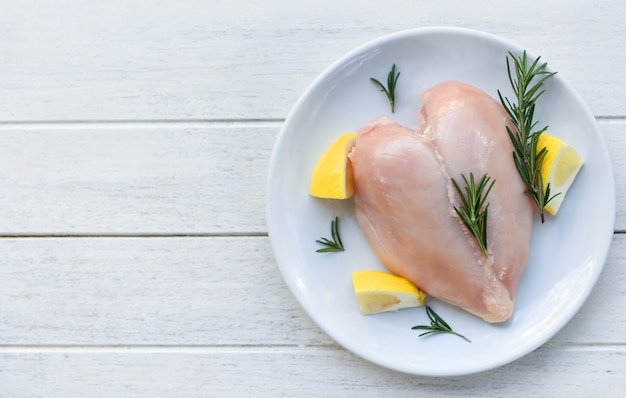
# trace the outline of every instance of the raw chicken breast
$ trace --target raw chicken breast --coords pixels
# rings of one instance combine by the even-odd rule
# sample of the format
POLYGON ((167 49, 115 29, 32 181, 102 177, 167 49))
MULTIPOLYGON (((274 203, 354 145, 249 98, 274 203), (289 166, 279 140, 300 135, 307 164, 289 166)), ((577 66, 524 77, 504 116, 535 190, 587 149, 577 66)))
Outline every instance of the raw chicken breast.
POLYGON ((357 222, 381 262, 392 272, 408 279, 430 295, 462 308, 490 322, 503 322, 512 315, 517 282, 527 262, 532 224, 532 208, 512 159, 513 148, 505 128, 508 118, 500 103, 476 88, 459 82, 445 82, 431 88, 422 94, 422 105, 417 115, 418 130, 411 130, 385 118, 373 121, 359 131, 356 145, 349 156, 354 171, 356 215, 357 222), (488 228, 488 257, 483 254, 474 238, 453 209, 460 206, 460 199, 451 182, 453 177, 464 190, 461 173, 468 177, 471 171, 478 181, 485 172, 496 182, 487 199, 489 203, 488 228))

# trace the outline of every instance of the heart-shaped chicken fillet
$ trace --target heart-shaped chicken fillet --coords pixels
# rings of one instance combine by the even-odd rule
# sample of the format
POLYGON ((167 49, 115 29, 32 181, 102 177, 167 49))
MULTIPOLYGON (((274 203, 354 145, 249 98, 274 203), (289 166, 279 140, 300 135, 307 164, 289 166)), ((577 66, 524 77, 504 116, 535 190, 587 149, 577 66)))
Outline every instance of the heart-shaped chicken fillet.
POLYGON ((379 259, 390 271, 411 281, 430 295, 462 308, 490 322, 503 322, 512 315, 517 283, 527 263, 532 225, 532 208, 512 158, 513 147, 505 128, 509 118, 499 102, 477 88, 458 82, 445 82, 432 87, 422 94, 422 105, 417 116, 419 129, 411 130, 385 118, 375 120, 359 130, 356 145, 349 156, 354 171, 356 215, 357 222, 379 259), (486 173, 496 182, 488 196, 489 208, 487 232, 489 256, 485 256, 454 210, 461 202, 451 180, 462 181, 461 174, 481 176, 486 173))

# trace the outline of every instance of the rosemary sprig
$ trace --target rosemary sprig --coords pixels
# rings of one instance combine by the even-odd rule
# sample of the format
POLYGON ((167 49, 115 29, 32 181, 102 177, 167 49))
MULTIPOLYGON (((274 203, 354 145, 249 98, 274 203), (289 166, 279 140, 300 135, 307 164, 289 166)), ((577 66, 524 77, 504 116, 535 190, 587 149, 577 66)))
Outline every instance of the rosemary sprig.
POLYGON ((479 246, 484 255, 487 256, 487 220, 489 203, 485 204, 486 199, 495 182, 495 179, 488 185, 491 178, 485 173, 477 184, 471 172, 469 182, 463 173, 461 176, 465 183, 465 195, 453 177, 451 180, 461 199, 462 203, 459 210, 456 206, 454 209, 464 224, 476 239, 479 246))
POLYGON ((513 157, 519 174, 527 188, 525 192, 536 204, 540 212, 541 222, 545 223, 544 208, 556 195, 550 196, 550 184, 545 185, 540 171, 547 152, 545 147, 538 151, 537 145, 540 135, 547 130, 548 125, 535 131, 537 122, 533 120, 536 102, 543 93, 542 86, 545 81, 556 73, 545 70, 547 63, 539 63, 540 57, 530 64, 525 50, 521 56, 516 58, 512 52, 508 52, 514 64, 514 76, 512 72, 508 55, 506 59, 508 76, 515 96, 516 104, 512 102, 498 91, 500 101, 507 112, 515 128, 514 132, 507 126, 506 128, 514 147, 513 157))
POLYGON ((430 306, 425 306, 426 311, 431 323, 430 325, 421 325, 412 327, 412 330, 426 330, 426 332, 422 333, 417 337, 420 337, 432 334, 447 333, 455 335, 462 338, 471 344, 471 341, 466 337, 452 330, 452 329, 430 306))
POLYGON ((396 112, 395 111, 395 94, 396 84, 398 79, 400 75, 400 71, 396 74, 396 66, 394 63, 387 77, 387 88, 381 82, 374 78, 369 78, 381 89, 380 91, 385 93, 389 100, 391 108, 392 113, 396 112))
POLYGON ((334 252, 339 252, 345 250, 339 233, 339 218, 336 216, 334 221, 331 221, 331 234, 332 240, 323 237, 316 241, 316 242, 326 247, 316 250, 317 253, 334 252))

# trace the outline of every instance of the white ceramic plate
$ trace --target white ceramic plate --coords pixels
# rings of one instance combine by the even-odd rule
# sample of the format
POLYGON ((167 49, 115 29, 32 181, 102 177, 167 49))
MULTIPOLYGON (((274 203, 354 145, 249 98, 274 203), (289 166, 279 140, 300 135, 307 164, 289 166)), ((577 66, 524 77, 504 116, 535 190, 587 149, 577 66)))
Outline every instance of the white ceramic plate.
POLYGON ((591 291, 603 267, 613 234, 615 207, 614 179, 606 147, 593 116, 577 94, 559 74, 545 84, 546 93, 540 100, 536 114, 541 124, 549 124, 549 133, 559 136, 578 150, 586 161, 557 216, 540 225, 537 218, 533 230, 529 263, 519 283, 514 316, 504 324, 493 325, 437 300, 429 299, 429 304, 456 330, 471 339, 471 344, 451 335, 437 335, 419 338, 412 326, 428 323, 424 308, 416 308, 370 316, 360 315, 352 289, 351 272, 360 269, 384 269, 372 252, 353 218, 353 200, 337 201, 316 199, 308 195, 309 176, 318 158, 327 146, 342 133, 355 130, 378 116, 386 116, 414 129, 421 91, 441 81, 458 80, 477 86, 496 98, 498 88, 511 99, 505 61, 508 50, 521 55, 521 47, 482 32, 453 28, 428 28, 405 31, 380 38, 352 51, 332 65, 315 80, 299 100, 285 122, 275 147, 269 172, 267 206, 269 235, 278 265, 287 285, 307 313, 321 328, 346 349, 381 366, 412 374, 442 376, 469 374, 504 365, 534 350, 553 336, 575 315, 591 291), (341 235, 347 250, 340 253, 318 254, 315 239, 330 236, 330 223, 334 216, 340 216, 341 235), (396 112, 392 114, 387 99, 370 80, 372 76, 384 82, 393 62, 401 73, 396 94, 396 112))

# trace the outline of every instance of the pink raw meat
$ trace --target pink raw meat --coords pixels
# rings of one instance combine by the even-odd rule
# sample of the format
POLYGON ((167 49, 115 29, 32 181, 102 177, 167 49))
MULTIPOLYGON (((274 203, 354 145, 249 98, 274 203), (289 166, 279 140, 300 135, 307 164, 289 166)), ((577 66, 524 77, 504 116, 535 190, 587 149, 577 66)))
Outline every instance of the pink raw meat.
POLYGON ((505 129, 508 118, 501 104, 477 88, 458 82, 445 82, 432 87, 422 94, 422 105, 417 115, 418 130, 411 130, 385 118, 378 119, 363 127, 359 132, 355 147, 349 156, 354 171, 356 215, 357 222, 381 262, 392 272, 410 280, 430 295, 462 308, 490 322, 503 322, 512 315, 517 283, 527 263, 532 225, 532 208, 512 158, 513 147, 505 129), (463 189, 462 173, 468 178, 471 171, 478 180, 485 172, 496 182, 487 199, 490 204, 488 220, 488 257, 483 254, 475 240, 454 211, 461 203, 451 181, 453 177, 463 189))

